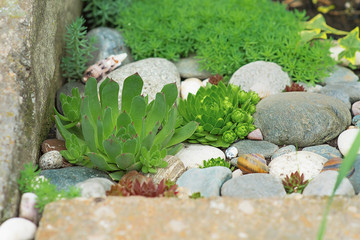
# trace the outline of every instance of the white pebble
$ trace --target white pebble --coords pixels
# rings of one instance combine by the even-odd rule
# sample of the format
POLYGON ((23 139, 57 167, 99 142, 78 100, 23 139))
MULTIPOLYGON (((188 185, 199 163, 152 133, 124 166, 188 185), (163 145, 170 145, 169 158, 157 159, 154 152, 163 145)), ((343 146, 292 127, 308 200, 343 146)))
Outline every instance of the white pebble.
POLYGON ((358 102, 353 103, 352 108, 352 113, 355 117, 355 115, 360 115, 360 101, 356 101, 358 102))
POLYGON ((236 147, 232 146, 230 147, 225 150, 225 154, 227 159, 231 159, 237 157, 238 155, 238 149, 236 147))
POLYGON ((181 93, 181 97, 184 99, 186 99, 189 93, 191 93, 195 95, 197 91, 198 91, 200 87, 204 87, 204 86, 201 80, 196 78, 189 78, 181 82, 180 89, 181 93))
POLYGON ((87 180, 76 184, 76 187, 79 187, 81 191, 81 196, 86 198, 95 197, 105 197, 106 195, 106 191, 110 190, 112 185, 114 184, 113 182, 108 179, 104 178, 91 178, 87 180))
POLYGON ((37 195, 33 193, 24 193, 21 198, 21 200, 19 210, 19 217, 21 217, 27 219, 31 221, 37 225, 39 220, 39 215, 38 211, 35 207, 37 198, 37 195))
MULTIPOLYGON (((345 156, 349 151, 357 135, 359 134, 360 130, 360 129, 349 129, 344 131, 339 135, 337 143, 338 143, 338 147, 341 153, 345 156)), ((360 154, 360 148, 358 151, 358 154, 360 154)))
POLYGON ((59 168, 62 166, 63 162, 63 158, 60 152, 55 150, 46 153, 41 156, 39 160, 39 166, 42 170, 49 169, 54 169, 59 168))
POLYGON ((304 174, 304 179, 306 180, 311 179, 320 174, 320 173, 323 168, 324 163, 329 160, 319 155, 312 152, 304 151, 299 151, 297 152, 292 152, 278 156, 271 161, 269 165, 269 170, 270 168, 269 174, 279 178, 284 179, 288 175, 297 171, 301 174, 304 174))
POLYGON ((243 176, 243 174, 241 170, 240 169, 236 169, 236 170, 232 172, 232 178, 236 178, 237 177, 243 176))
POLYGON ((7 220, 0 226, 0 239, 3 240, 27 240, 34 239, 37 228, 35 224, 29 220, 22 218, 11 218, 7 220))

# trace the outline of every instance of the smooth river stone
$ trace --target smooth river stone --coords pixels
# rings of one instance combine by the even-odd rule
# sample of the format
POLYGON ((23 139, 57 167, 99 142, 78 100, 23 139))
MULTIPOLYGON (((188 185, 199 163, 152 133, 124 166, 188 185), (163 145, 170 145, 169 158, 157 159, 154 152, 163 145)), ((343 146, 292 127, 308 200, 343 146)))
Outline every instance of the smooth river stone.
MULTIPOLYGON (((330 159, 325 163, 323 168, 321 172, 332 170, 333 171, 339 171, 341 165, 343 161, 343 159, 338 157, 333 157, 335 158, 330 159)), ((349 178, 354 174, 355 170, 355 169, 353 166, 348 173, 347 176, 349 178)))
POLYGON ((289 92, 269 96, 262 100, 257 104, 256 111, 254 115, 255 122, 255 126, 260 128, 265 140, 278 145, 295 145, 298 147, 304 147, 322 144, 337 137, 351 122, 351 114, 346 105, 341 101, 332 97, 320 94, 303 92, 289 92))
MULTIPOLYGON (((352 145, 355 140, 356 136, 359 134, 360 130, 360 129, 348 129, 340 134, 338 138, 338 147, 341 153, 345 156, 349 151, 352 145)), ((360 148, 358 151, 358 154, 360 154, 360 148)))
POLYGON ((297 171, 301 174, 304 174, 304 180, 312 179, 320 173, 324 165, 327 161, 327 159, 317 154, 311 152, 301 151, 293 152, 285 154, 273 159, 269 164, 270 174, 279 178, 284 179, 288 175, 297 171))
POLYGON ((244 173, 242 174, 251 173, 268 173, 269 169, 264 158, 261 154, 241 154, 237 160, 237 167, 244 173))

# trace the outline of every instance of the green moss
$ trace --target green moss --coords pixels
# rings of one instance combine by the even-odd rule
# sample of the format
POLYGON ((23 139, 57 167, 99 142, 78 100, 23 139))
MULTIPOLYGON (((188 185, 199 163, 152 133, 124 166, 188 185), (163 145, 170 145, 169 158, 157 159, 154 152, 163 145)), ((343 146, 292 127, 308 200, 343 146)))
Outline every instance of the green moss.
POLYGON ((305 14, 288 12, 283 5, 266 0, 195 0, 191 1, 183 0, 174 1, 168 0, 145 0, 143 1, 136 1, 130 6, 122 11, 117 20, 117 24, 123 32, 125 40, 132 50, 134 58, 137 60, 149 57, 162 57, 172 60, 177 60, 181 57, 185 57, 192 52, 196 52, 204 69, 223 75, 227 79, 240 67, 251 62, 260 60, 278 63, 291 76, 292 80, 306 82, 313 84, 319 82, 328 74, 328 69, 336 63, 331 59, 329 51, 330 43, 326 41, 309 42, 305 43, 301 42, 301 37, 299 33, 303 28, 301 22, 305 21, 305 14))

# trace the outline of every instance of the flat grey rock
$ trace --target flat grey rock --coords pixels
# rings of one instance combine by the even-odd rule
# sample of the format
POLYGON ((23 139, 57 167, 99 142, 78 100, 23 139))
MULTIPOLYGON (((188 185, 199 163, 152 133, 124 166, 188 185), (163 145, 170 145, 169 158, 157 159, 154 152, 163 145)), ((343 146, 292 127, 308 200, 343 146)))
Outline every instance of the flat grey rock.
POLYGON ((286 195, 286 193, 281 180, 271 175, 263 173, 256 173, 254 174, 248 174, 234 178, 224 183, 221 189, 221 195, 224 196, 236 197, 248 199, 266 198, 273 197, 282 197, 286 195))
POLYGON ((358 81, 359 77, 351 70, 350 69, 339 65, 335 65, 333 72, 327 77, 324 79, 324 83, 325 85, 334 83, 345 82, 354 82, 358 81))
POLYGON ((347 106, 342 102, 332 97, 320 94, 303 92, 289 92, 269 96, 262 100, 257 104, 256 111, 254 115, 255 122, 255 126, 261 129, 265 140, 278 145, 294 145, 298 147, 304 147, 322 144, 335 138, 351 124, 351 115, 347 106))
POLYGON ((335 157, 341 158, 342 156, 342 154, 335 148, 327 144, 322 144, 324 145, 320 145, 308 147, 303 148, 302 151, 306 151, 315 153, 320 155, 328 159, 331 159, 335 157))
POLYGON ((325 93, 331 91, 340 91, 345 94, 349 96, 350 103, 353 103, 360 100, 360 82, 340 82, 338 83, 330 83, 321 89, 320 93, 325 93))
POLYGON ((278 146, 270 142, 266 141, 245 140, 244 140, 240 140, 240 141, 230 145, 236 147, 238 150, 238 155, 244 154, 255 153, 260 154, 267 158, 271 157, 279 148, 278 146))

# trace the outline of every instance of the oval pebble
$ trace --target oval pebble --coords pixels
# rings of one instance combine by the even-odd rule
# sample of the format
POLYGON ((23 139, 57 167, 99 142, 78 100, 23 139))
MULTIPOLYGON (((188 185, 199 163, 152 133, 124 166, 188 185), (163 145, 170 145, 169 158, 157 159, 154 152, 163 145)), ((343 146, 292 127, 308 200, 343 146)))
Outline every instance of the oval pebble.
POLYGON ((282 179, 294 172, 299 171, 300 174, 304 174, 304 180, 312 179, 320 173, 323 168, 323 166, 327 159, 319 155, 312 152, 302 151, 296 151, 298 152, 293 152, 285 154, 273 159, 270 163, 269 166, 270 171, 268 172, 272 175, 282 179))
POLYGON ((46 153, 41 156, 39 160, 39 166, 42 170, 49 169, 54 169, 59 168, 62 166, 63 162, 63 158, 60 152, 55 150, 46 153))
POLYGON ((29 192, 22 194, 22 195, 20 203, 19 212, 19 217, 21 217, 29 220, 38 225, 39 215, 37 208, 35 208, 37 197, 37 195, 33 193, 29 192))
POLYGON ((360 101, 356 101, 358 102, 353 103, 352 108, 352 114, 355 115, 359 115, 360 113, 360 101))
POLYGON ((202 81, 197 78, 189 78, 181 82, 180 89, 181 93, 181 97, 184 99, 186 99, 189 93, 194 94, 194 96, 200 87, 204 87, 202 81))
POLYGON ((226 158, 231 159, 237 157, 238 153, 238 149, 235 147, 232 146, 228 148, 228 150, 227 148, 225 152, 226 158))
POLYGON ((237 167, 244 173, 242 174, 253 173, 268 173, 269 169, 264 158, 261 154, 241 154, 237 160, 237 167))
MULTIPOLYGON (((344 131, 339 135, 338 140, 338 147, 341 153, 345 156, 349 151, 357 135, 359 134, 360 130, 360 129, 349 129, 344 131)), ((360 148, 358 151, 358 154, 360 154, 360 148)))
POLYGON ((11 218, 2 223, 0 227, 0 239, 9 240, 19 240, 30 239, 34 239, 37 227, 36 226, 33 222, 24 218, 11 218))
MULTIPOLYGON (((328 171, 328 170, 339 171, 341 165, 343 161, 343 159, 338 157, 335 157, 329 160, 325 163, 323 168, 321 172, 328 171)), ((354 174, 355 170, 355 169, 353 166, 348 173, 347 176, 349 178, 354 174)))

